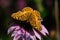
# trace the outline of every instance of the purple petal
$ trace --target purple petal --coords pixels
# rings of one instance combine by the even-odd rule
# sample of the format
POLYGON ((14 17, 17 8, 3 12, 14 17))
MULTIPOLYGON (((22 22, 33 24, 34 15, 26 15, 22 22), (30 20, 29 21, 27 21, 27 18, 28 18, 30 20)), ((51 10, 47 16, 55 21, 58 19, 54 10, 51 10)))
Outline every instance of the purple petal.
POLYGON ((18 32, 14 37, 13 40, 19 40, 17 39, 22 38, 22 40, 24 40, 24 35, 22 33, 18 32))
POLYGON ((14 30, 14 29, 17 30, 21 28, 18 26, 11 26, 8 30, 8 34, 14 30))
POLYGON ((26 38, 30 37, 32 40, 36 40, 35 34, 33 37, 30 33, 29 34, 26 30, 26 38))
POLYGON ((36 40, 35 34, 34 36, 30 35, 30 36, 32 40, 36 40))
POLYGON ((24 35, 26 31, 22 28, 21 27, 21 31, 23 34, 24 35))
POLYGON ((8 29, 8 34, 16 28, 13 26, 8 29))
POLYGON ((16 26, 15 28, 17 29, 14 30, 19 30, 20 28, 20 26, 16 26))
MULTIPOLYGON (((13 40, 18 40, 21 36, 22 38, 22 34, 24 37, 25 31, 23 28, 20 28, 18 31, 18 29, 13 32, 11 36, 12 38, 14 36, 13 40)), ((23 40, 24 40, 24 39, 23 38, 23 40)))
POLYGON ((44 35, 46 36, 47 33, 49 35, 48 31, 43 24, 42 26, 41 24, 42 30, 40 32, 44 35))
POLYGON ((13 40, 17 40, 24 35, 20 32, 22 31, 18 31, 15 35, 13 39, 13 40))
POLYGON ((41 40, 41 35, 40 35, 33 29, 34 32, 36 37, 40 40, 41 40))
POLYGON ((17 31, 14 31, 11 36, 12 37, 16 35, 17 33, 17 31))
POLYGON ((18 30, 16 30, 14 31, 11 36, 13 37, 13 36, 22 34, 23 36, 24 34, 22 31, 24 30, 21 30, 22 28, 18 30))
POLYGON ((16 34, 13 39, 13 40, 17 40, 21 37, 19 36, 16 37, 16 34))

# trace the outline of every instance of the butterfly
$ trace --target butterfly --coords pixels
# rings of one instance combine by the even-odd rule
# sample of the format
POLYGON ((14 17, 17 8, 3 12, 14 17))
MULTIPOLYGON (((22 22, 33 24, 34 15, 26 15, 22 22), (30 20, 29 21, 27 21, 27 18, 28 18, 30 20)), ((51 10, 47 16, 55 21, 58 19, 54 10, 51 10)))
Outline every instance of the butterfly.
POLYGON ((41 29, 41 24, 40 17, 41 19, 40 14, 37 10, 33 10, 33 9, 29 7, 26 7, 21 10, 23 11, 19 11, 17 12, 12 14, 11 17, 17 20, 29 22, 33 28, 34 28, 40 31, 41 29))

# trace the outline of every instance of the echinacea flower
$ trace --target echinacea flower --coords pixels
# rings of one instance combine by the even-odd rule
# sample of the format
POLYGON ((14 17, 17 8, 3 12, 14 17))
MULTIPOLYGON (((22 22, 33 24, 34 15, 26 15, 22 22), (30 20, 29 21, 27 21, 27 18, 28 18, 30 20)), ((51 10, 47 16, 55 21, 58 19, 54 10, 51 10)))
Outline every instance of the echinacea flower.
MULTIPOLYGON (((40 13, 37 10, 34 10, 31 8, 30 7, 25 7, 22 11, 19 11, 17 13, 14 13, 10 16, 16 20, 19 20, 19 21, 26 21, 27 23, 30 23, 31 26, 32 26, 32 31, 30 30, 30 32, 29 32, 19 25, 16 26, 12 26, 8 29, 8 34, 12 32, 12 34, 11 37, 13 37, 13 40, 21 40, 22 39, 22 40, 38 40, 36 38, 38 38, 39 40, 42 40, 41 34, 43 34, 44 36, 46 36, 46 34, 49 34, 47 29, 44 27, 44 25, 41 24, 41 21, 43 21, 42 18, 40 17, 40 13), (36 30, 38 30, 41 34, 39 34, 36 30), (35 30, 35 29, 37 29, 35 30), (33 34, 31 35, 31 34, 33 34)), ((29 26, 30 27, 30 26, 29 26)))

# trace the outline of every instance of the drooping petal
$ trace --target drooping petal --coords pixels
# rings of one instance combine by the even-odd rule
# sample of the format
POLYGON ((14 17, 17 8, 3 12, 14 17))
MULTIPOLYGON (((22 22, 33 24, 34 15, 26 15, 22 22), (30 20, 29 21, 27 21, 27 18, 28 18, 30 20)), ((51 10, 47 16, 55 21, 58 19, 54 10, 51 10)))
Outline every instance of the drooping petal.
POLYGON ((21 31, 23 35, 24 35, 26 31, 22 28, 21 27, 21 31))
POLYGON ((33 29, 34 32, 36 37, 40 40, 41 40, 41 35, 40 35, 33 29))
POLYGON ((15 35, 13 39, 14 40, 18 40, 20 38, 20 34, 19 36, 15 35))
POLYGON ((30 33, 26 31, 26 38, 28 40, 32 39, 32 40, 36 40, 36 38, 35 35, 31 35, 30 33), (27 38, 28 38, 28 39, 27 38))
POLYGON ((20 29, 19 32, 18 30, 13 39, 14 40, 16 39, 17 40, 21 37, 22 38, 24 38, 22 33, 20 29))
POLYGON ((26 30, 26 35, 25 33, 26 37, 26 40, 30 40, 31 38, 30 39, 30 35, 26 30))
POLYGON ((8 34, 14 30, 14 29, 17 30, 21 28, 18 26, 11 26, 8 30, 8 34))
POLYGON ((8 34, 16 28, 13 26, 8 29, 8 34))
POLYGON ((47 29, 46 29, 44 25, 41 25, 42 29, 40 32, 41 32, 45 37, 47 33, 49 36, 49 34, 47 29))
POLYGON ((34 36, 30 35, 30 36, 32 40, 36 40, 35 34, 34 36))
POLYGON ((17 31, 14 31, 11 36, 12 37, 16 35, 17 33, 17 31))
POLYGON ((19 30, 20 28, 20 26, 16 26, 15 29, 15 30, 19 30))

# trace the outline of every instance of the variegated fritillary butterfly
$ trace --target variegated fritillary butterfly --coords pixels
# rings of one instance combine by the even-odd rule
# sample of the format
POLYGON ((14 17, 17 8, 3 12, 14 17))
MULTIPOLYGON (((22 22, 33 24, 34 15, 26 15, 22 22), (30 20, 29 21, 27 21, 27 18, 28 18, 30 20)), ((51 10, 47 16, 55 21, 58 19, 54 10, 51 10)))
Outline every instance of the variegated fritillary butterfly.
POLYGON ((41 30, 41 21, 39 20, 40 18, 40 14, 37 10, 33 10, 33 9, 29 7, 25 7, 22 11, 23 12, 19 11, 16 13, 14 13, 11 15, 14 19, 22 21, 26 21, 30 23, 32 26, 32 27, 38 29, 36 30, 41 30))

